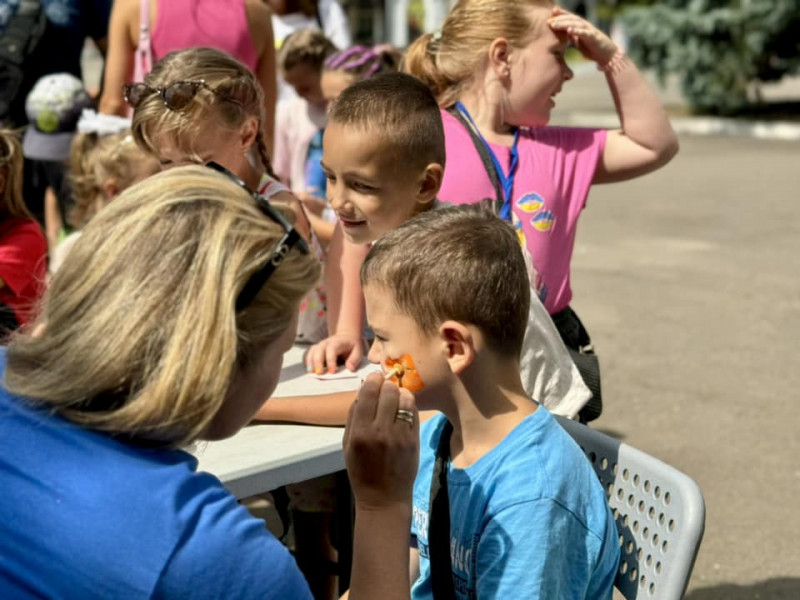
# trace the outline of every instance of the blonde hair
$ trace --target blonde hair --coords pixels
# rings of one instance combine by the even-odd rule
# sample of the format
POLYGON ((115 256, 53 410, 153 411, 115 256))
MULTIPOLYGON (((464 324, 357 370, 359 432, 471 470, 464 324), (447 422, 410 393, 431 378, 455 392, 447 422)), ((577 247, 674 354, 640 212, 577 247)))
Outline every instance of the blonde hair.
POLYGON ((532 7, 548 8, 553 6, 552 0, 459 0, 448 15, 439 32, 426 34, 417 39, 407 50, 401 69, 418 78, 431 88, 440 106, 446 108, 456 103, 473 76, 478 72, 490 45, 496 38, 505 38, 513 47, 522 48, 533 39, 537 24, 530 19, 528 9, 532 7))
POLYGON ((326 58, 337 51, 336 46, 321 31, 314 29, 301 29, 290 34, 284 41, 279 53, 279 63, 283 73, 301 64, 305 64, 317 71, 321 72, 323 64, 326 58))
POLYGON ((145 153, 134 141, 129 130, 118 133, 102 136, 95 133, 79 133, 72 142, 69 163, 69 177, 74 203, 69 219, 73 227, 82 227, 108 201, 104 189, 104 184, 113 178, 117 189, 121 191, 132 185, 148 162, 152 162, 151 172, 155 172, 158 166, 154 158, 145 153))
POLYGON ((256 142, 259 159, 269 175, 277 179, 272 169, 263 132, 263 124, 265 119, 264 92, 250 69, 226 53, 212 48, 198 47, 171 52, 162 58, 145 78, 144 83, 154 89, 162 88, 177 81, 204 81, 214 92, 201 87, 187 107, 179 111, 168 109, 159 94, 152 94, 144 98, 133 113, 132 133, 136 142, 149 153, 158 156, 159 141, 165 136, 171 136, 178 148, 187 154, 197 153, 193 143, 197 133, 208 123, 217 123, 233 131, 238 130, 248 117, 256 118, 258 125, 256 142))
MULTIPOLYGON (((202 166, 186 166, 165 171, 127 189, 88 224, 45 294, 36 336, 19 335, 8 345, 5 384, 10 391, 46 407, 77 424, 142 443, 179 448, 201 437, 223 404, 237 367, 246 368, 269 344, 281 336, 299 308, 299 302, 320 277, 320 265, 313 256, 291 249, 247 309, 235 312, 236 298, 250 276, 266 262, 285 231, 261 212, 249 194, 222 175, 202 166)), ((291 217, 290 210, 274 207, 291 217)))
POLYGON ((33 218, 24 201, 22 189, 23 183, 23 168, 24 160, 19 131, 4 128, 0 128, 0 171, 4 176, 5 180, 4 185, 0 193, 0 216, 7 217, 33 218))

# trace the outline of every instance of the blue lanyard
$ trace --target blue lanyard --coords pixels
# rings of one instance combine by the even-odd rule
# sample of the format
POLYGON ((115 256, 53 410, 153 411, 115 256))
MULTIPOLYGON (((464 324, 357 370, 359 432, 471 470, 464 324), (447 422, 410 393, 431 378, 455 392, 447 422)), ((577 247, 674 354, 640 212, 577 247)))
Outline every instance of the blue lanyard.
POLYGON ((510 150, 511 162, 509 168, 508 175, 506 176, 494 152, 479 130, 463 103, 458 101, 455 106, 471 124, 475 132, 486 148, 494 166, 495 170, 503 191, 503 204, 499 216, 506 221, 511 221, 511 205, 514 182, 519 159, 518 149, 519 131, 519 127, 515 131, 514 138, 512 146, 510 150))

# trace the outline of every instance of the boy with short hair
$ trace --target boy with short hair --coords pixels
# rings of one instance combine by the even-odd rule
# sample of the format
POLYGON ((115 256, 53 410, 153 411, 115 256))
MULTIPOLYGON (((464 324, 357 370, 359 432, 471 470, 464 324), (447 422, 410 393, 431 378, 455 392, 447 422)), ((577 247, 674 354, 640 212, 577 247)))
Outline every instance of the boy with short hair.
MULTIPOLYGON (((321 374, 326 364, 329 372, 336 371, 337 357, 345 357, 347 369, 356 370, 363 354, 363 300, 357 275, 369 244, 415 215, 437 206, 436 196, 441 185, 445 161, 445 139, 440 109, 430 89, 412 76, 390 72, 349 86, 330 106, 323 144, 322 166, 327 178, 327 197, 341 224, 335 233, 329 250, 326 272, 329 338, 313 347, 307 354, 306 363, 309 369, 321 374)), ((523 344, 522 379, 529 394, 555 412, 572 417, 583 407, 590 395, 550 318, 540 301, 536 297, 530 304, 529 329, 523 344)), ((529 269, 530 282, 536 281, 532 265, 529 269)))
POLYGON ((456 598, 610 598, 619 559, 618 535, 601 484, 581 450, 547 410, 533 402, 525 392, 519 373, 519 357, 528 318, 530 289, 525 262, 515 233, 508 225, 478 206, 460 206, 422 214, 389 232, 374 244, 360 271, 368 317, 376 338, 368 358, 378 363, 408 355, 425 387, 415 394, 418 409, 442 411, 421 426, 420 469, 415 483, 412 533, 417 543, 411 552, 412 598, 432 598, 435 585, 453 585, 456 598), (445 511, 430 511, 432 478, 436 462, 445 465, 446 480, 434 502, 445 511), (444 547, 444 565, 432 575, 431 557, 444 547), (434 521, 440 523, 450 521, 440 538, 434 534, 434 521))

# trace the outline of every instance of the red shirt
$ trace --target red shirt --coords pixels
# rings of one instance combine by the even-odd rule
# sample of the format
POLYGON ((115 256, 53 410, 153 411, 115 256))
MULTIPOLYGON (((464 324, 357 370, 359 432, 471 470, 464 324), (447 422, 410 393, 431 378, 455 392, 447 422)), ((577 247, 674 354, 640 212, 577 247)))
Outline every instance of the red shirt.
POLYGON ((0 223, 0 276, 5 284, 0 289, 0 302, 8 306, 13 310, 20 325, 25 324, 32 316, 32 311, 45 287, 47 247, 45 238, 38 224, 32 219, 13 217, 5 217, 0 223))

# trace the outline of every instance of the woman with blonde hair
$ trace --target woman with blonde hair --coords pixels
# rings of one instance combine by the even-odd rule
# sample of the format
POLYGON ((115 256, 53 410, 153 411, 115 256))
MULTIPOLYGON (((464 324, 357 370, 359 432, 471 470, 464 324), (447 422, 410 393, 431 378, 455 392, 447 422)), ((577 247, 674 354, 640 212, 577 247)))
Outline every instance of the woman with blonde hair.
POLYGON ((42 290, 47 264, 47 244, 43 232, 26 207, 22 194, 24 158, 19 134, 12 130, 0 129, 0 339, 28 321, 42 290))
MULTIPOLYGON (((310 598, 308 588, 288 551, 209 474, 195 472, 198 461, 183 449, 198 440, 218 440, 232 435, 245 425, 277 384, 284 351, 292 344, 298 303, 319 276, 319 266, 289 222, 290 214, 260 199, 229 174, 194 165, 161 173, 128 189, 91 221, 46 292, 41 313, 30 334, 17 334, 0 357, 4 377, 0 397, 0 588, 13 597, 310 598)), ((375 565, 361 558, 390 549, 394 557, 407 550, 407 536, 387 542, 379 535, 410 524, 411 483, 416 469, 416 428, 389 419, 399 407, 414 411, 411 397, 373 385, 360 394, 361 408, 381 409, 373 419, 361 417, 349 434, 361 451, 373 449, 369 463, 346 448, 359 510, 367 502, 371 511, 364 519, 377 538, 356 531, 355 596, 366 597, 366 589, 380 590, 387 575, 407 574, 407 560, 375 565), (382 442, 372 432, 379 417, 382 442)))
POLYGON ((408 49, 403 70, 423 80, 433 91, 441 107, 446 139, 447 162, 439 199, 456 204, 475 203, 491 197, 498 215, 513 224, 539 275, 535 294, 547 310, 594 396, 582 414, 584 420, 596 419, 601 411, 599 373, 590 338, 571 307, 570 265, 579 216, 584 208, 591 185, 621 181, 644 175, 665 165, 678 152, 678 142, 661 103, 635 65, 611 39, 586 20, 555 6, 551 0, 458 0, 439 31, 422 36, 408 49), (603 72, 616 105, 622 127, 612 131, 547 126, 558 95, 573 75, 564 57, 569 43, 603 72))

